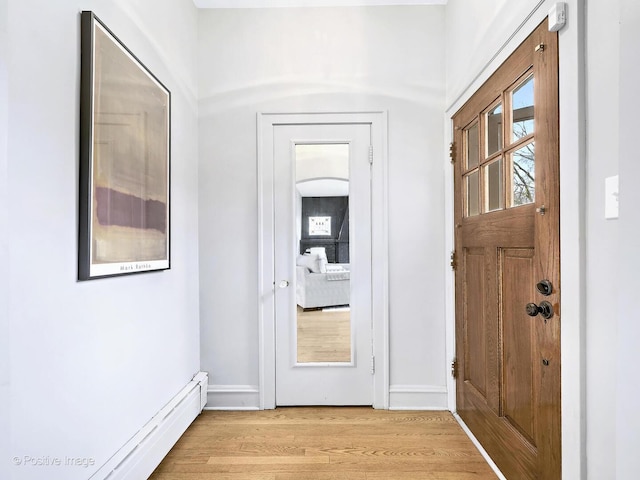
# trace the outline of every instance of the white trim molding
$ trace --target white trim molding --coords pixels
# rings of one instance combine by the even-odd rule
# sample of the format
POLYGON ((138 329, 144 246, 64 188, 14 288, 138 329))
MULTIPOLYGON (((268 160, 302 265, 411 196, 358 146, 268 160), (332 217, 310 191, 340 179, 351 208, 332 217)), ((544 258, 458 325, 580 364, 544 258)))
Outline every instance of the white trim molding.
POLYGON ((202 410, 203 391, 206 391, 208 378, 206 373, 200 371, 188 384, 102 466, 91 476, 88 480, 137 480, 143 478, 148 478, 202 410))
POLYGON ((372 309, 373 351, 376 361, 376 367, 373 376, 373 408, 389 409, 389 294, 388 275, 389 265, 388 242, 388 147, 387 112, 383 111, 368 112, 282 113, 257 113, 258 172, 259 252, 259 348, 260 368, 259 409, 273 409, 276 405, 276 369, 275 360, 276 350, 274 296, 274 249, 273 132, 276 125, 357 124, 370 124, 373 156, 371 187, 372 191, 372 259, 372 309))
POLYGON ((391 385, 389 389, 389 410, 448 410, 448 402, 447 387, 443 385, 391 385))
POLYGON ((207 392, 207 404, 204 410, 260 410, 260 391, 258 386, 254 385, 210 385, 207 392))
POLYGON ((489 465, 500 480, 507 480, 500 470, 480 443, 462 419, 457 413, 453 413, 454 417, 464 431, 489 465))
POLYGON ((373 6, 413 6, 436 5, 446 5, 447 0, 193 0, 196 7, 201 8, 245 8, 303 8, 326 7, 351 7, 358 6, 362 7, 373 6))

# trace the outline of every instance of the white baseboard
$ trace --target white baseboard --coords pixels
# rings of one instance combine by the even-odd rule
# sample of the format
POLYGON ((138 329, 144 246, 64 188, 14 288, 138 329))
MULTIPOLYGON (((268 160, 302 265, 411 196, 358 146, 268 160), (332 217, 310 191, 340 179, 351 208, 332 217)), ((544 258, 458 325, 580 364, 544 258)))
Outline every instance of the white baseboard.
POLYGON ((260 410, 260 396, 259 387, 254 385, 209 385, 207 393, 207 404, 204 410, 260 410))
POLYGON ((500 480, 507 480, 506 478, 499 469, 477 439, 458 414, 454 412, 453 415, 472 442, 476 447, 500 480))
POLYGON ((202 412, 203 400, 203 393, 207 388, 207 373, 200 372, 164 407, 135 435, 122 447, 95 473, 91 476, 89 480, 139 480, 143 478, 148 478, 191 423, 202 412))
MULTIPOLYGON (((393 410, 448 410, 448 401, 447 390, 445 386, 418 385, 394 385, 389 388, 389 408, 393 410)), ((209 385, 205 410, 260 410, 260 394, 259 387, 254 385, 209 385)))
POLYGON ((428 385, 391 385, 389 389, 389 410, 448 410, 448 398, 446 386, 428 385))

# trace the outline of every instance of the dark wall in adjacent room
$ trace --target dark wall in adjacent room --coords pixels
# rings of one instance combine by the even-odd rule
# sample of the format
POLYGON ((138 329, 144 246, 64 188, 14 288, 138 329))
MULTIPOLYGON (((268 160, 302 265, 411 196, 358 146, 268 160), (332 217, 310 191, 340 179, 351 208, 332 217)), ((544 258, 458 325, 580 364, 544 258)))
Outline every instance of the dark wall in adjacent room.
POLYGON ((331 263, 349 263, 349 233, 348 196, 341 196, 339 197, 302 197, 302 233, 300 245, 300 253, 304 253, 307 248, 316 247, 325 247, 327 254, 328 261, 331 263), (314 216, 331 216, 331 236, 309 236, 309 218, 314 216))

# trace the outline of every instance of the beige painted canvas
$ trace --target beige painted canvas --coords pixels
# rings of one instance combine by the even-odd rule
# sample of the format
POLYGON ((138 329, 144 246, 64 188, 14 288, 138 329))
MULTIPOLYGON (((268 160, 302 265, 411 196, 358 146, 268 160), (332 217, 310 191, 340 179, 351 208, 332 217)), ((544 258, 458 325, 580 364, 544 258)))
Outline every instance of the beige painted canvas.
POLYGON ((169 160, 170 94, 104 26, 93 17, 93 74, 91 102, 92 141, 87 176, 80 181, 88 181, 87 216, 88 278, 94 277, 169 268, 169 160))

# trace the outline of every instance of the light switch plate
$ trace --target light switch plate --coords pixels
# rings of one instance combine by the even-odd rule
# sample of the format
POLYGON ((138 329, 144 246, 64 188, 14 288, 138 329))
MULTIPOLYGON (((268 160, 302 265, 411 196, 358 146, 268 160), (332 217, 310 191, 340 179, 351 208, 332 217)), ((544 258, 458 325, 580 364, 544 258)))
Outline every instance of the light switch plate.
POLYGON ((605 179, 605 219, 615 219, 619 217, 619 203, 618 199, 619 191, 619 177, 616 175, 605 179))

